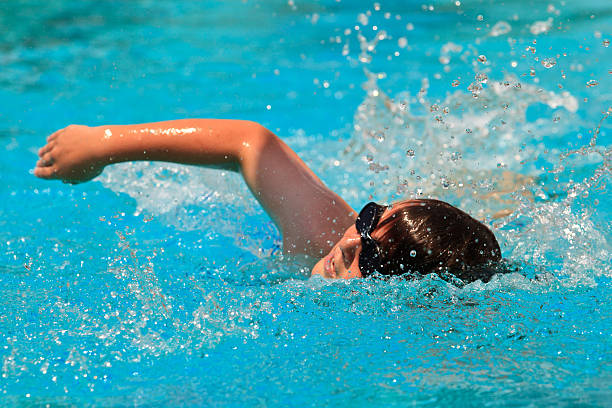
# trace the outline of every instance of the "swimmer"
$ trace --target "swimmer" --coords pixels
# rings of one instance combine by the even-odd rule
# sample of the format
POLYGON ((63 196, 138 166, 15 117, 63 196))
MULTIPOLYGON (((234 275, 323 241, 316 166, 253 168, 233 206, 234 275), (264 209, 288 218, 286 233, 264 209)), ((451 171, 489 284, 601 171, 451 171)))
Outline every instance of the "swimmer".
POLYGON ((280 138, 264 127, 251 121, 206 119, 185 119, 136 125, 114 125, 94 127, 71 125, 50 135, 45 146, 39 150, 39 159, 34 170, 36 176, 45 179, 57 179, 74 184, 91 180, 100 174, 107 165, 128 161, 162 161, 204 166, 240 172, 250 190, 281 231, 284 252, 288 254, 303 254, 315 260, 311 274, 338 279, 398 275, 417 277, 434 272, 441 274, 450 273, 464 281, 489 280, 493 272, 486 266, 501 260, 501 252, 495 236, 487 227, 464 212, 444 202, 430 199, 405 200, 388 206, 369 202, 358 213, 337 194, 325 185, 303 161, 280 138))

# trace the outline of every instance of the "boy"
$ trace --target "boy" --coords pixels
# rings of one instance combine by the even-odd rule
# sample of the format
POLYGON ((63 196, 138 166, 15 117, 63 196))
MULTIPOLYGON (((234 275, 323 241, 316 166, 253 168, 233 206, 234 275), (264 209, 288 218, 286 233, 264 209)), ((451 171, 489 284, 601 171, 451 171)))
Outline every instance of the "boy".
POLYGON ((278 226, 282 234, 284 253, 303 254, 318 260, 311 273, 331 278, 366 277, 374 273, 388 276, 399 274, 421 275, 433 272, 450 272, 465 281, 488 280, 492 272, 484 273, 483 265, 501 260, 501 251, 493 234, 488 228, 459 209, 438 200, 407 200, 386 207, 370 202, 358 214, 339 196, 327 187, 286 144, 271 132, 257 123, 237 120, 187 119, 136 125, 117 125, 94 127, 71 125, 50 135, 45 146, 40 151, 34 174, 43 179, 59 179, 69 183, 85 182, 99 175, 108 164, 137 160, 155 160, 207 166, 240 172, 252 193, 278 226))

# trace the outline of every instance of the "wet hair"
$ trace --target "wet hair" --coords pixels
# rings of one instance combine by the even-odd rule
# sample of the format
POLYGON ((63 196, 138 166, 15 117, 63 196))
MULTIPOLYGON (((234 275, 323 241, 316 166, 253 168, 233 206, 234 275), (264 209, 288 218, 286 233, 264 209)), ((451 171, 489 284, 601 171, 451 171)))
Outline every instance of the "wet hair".
POLYGON ((399 275, 420 276, 435 272, 444 277, 450 273, 464 282, 470 282, 480 279, 486 282, 496 273, 494 265, 501 260, 501 250, 493 233, 483 224, 459 209, 445 202, 432 199, 418 199, 396 203, 388 210, 392 213, 378 224, 373 235, 383 253, 383 264, 378 272, 383 275, 399 275), (382 231, 377 235, 376 230, 382 231))

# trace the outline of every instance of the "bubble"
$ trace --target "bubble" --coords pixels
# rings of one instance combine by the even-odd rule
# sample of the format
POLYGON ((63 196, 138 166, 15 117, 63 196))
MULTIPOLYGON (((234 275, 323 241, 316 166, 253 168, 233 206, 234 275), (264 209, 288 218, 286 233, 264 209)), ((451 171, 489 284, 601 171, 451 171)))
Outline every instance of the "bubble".
POLYGON ((541 63, 545 68, 549 69, 556 65, 556 59, 552 58, 546 58, 542 60, 541 63))
POLYGON ((609 47, 610 42, 609 39, 604 39, 602 44, 603 44, 604 47, 609 47))
POLYGON ((398 46, 401 48, 405 48, 408 44, 408 42, 406 38, 404 37, 400 37, 398 40, 398 46))
POLYGON ((477 17, 478 22, 479 21, 483 21, 484 19, 483 15, 479 14, 477 17))
POLYGON ((456 87, 460 85, 460 81, 458 80, 454 80, 451 84, 452 87, 456 87))
POLYGON ((589 80, 586 84, 587 87, 593 87, 599 85, 599 82, 596 80, 589 80))
POLYGON ((478 57, 478 61, 482 63, 486 63, 487 61, 487 59, 485 55, 479 55, 478 57))
POLYGON ((415 151, 412 149, 410 149, 406 151, 406 156, 409 157, 414 157, 415 155, 415 151))
POLYGON ((417 252, 415 251, 417 250, 411 250, 410 252, 410 256, 412 257, 416 257, 417 252))

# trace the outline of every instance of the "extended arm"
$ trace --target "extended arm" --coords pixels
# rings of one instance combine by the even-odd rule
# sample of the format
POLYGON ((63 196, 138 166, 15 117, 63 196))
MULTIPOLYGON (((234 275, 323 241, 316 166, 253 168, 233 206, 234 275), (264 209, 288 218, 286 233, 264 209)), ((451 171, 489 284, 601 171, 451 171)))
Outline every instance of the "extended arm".
POLYGON ((355 213, 345 201, 325 185, 284 142, 267 129, 253 122, 233 120, 188 119, 136 125, 118 125, 91 127, 73 125, 49 135, 48 144, 39 150, 40 159, 34 171, 36 176, 47 179, 59 179, 74 183, 90 180, 100 174, 105 166, 113 163, 136 160, 155 160, 218 167, 241 172, 249 188, 281 230, 285 252, 303 253, 317 257, 326 252, 342 235, 347 227, 354 221, 355 213))

